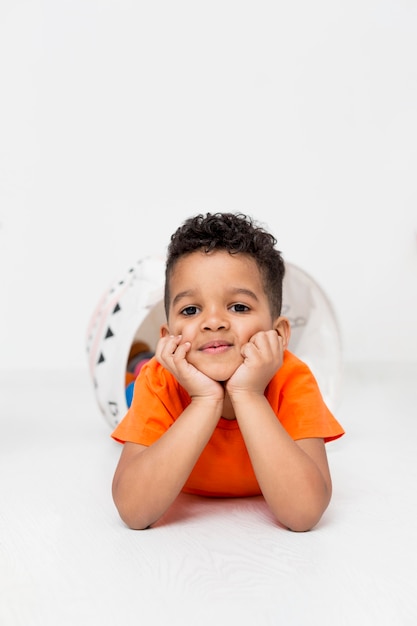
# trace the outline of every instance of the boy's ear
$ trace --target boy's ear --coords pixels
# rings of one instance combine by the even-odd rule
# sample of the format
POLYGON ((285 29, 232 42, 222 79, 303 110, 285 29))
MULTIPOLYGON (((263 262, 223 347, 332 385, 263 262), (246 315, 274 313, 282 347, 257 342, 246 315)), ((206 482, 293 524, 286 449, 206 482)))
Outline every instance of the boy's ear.
POLYGON ((170 335, 169 329, 167 324, 163 324, 160 328, 160 337, 165 337, 169 335, 170 335))
POLYGON ((283 340, 283 347, 285 351, 288 346, 291 334, 291 328, 289 320, 285 316, 281 316, 276 319, 274 324, 274 328, 283 340))

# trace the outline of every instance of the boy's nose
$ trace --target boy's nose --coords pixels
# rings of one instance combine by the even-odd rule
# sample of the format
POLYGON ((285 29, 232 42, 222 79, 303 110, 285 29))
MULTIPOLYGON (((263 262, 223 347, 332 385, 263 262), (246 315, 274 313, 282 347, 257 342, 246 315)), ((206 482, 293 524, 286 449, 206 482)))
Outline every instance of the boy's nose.
POLYGON ((203 326, 204 330, 219 330, 227 328, 227 321, 224 316, 215 311, 212 311, 206 315, 203 321, 203 326))
POLYGON ((221 330, 225 328, 226 327, 225 324, 223 324, 219 322, 219 323, 204 324, 204 330, 221 330))

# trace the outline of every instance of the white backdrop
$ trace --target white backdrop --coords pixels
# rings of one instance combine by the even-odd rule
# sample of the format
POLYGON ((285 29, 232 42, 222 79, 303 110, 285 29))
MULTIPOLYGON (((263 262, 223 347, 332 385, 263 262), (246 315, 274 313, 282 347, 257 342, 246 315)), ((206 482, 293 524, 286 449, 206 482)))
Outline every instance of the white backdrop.
POLYGON ((417 4, 411 0, 359 1, 222 1, 36 0, 1 0, 0 11, 0 368, 86 368, 85 335, 89 318, 101 294, 115 278, 145 254, 164 253, 170 235, 183 219, 197 212, 224 210, 247 212, 268 226, 276 235, 285 258, 308 271, 326 292, 337 311, 346 361, 416 361, 417 349, 417 4))

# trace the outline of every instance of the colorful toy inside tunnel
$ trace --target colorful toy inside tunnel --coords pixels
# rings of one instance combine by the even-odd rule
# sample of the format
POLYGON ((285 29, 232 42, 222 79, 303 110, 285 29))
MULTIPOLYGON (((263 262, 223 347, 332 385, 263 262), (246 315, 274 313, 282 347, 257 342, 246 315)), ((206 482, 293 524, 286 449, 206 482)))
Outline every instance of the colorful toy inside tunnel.
MULTIPOLYGON (((165 321, 163 299, 165 260, 157 256, 142 258, 131 267, 125 275, 104 293, 91 318, 87 333, 87 347, 89 370, 99 408, 111 427, 115 427, 126 413, 129 402, 130 384, 134 379, 142 365, 154 352, 160 333, 160 327, 165 321)), ((309 365, 316 378, 324 398, 330 409, 334 410, 337 403, 341 380, 342 362, 341 337, 336 317, 330 301, 315 280, 300 268, 287 262, 283 290, 283 304, 282 313, 290 320, 291 328, 290 350, 309 365)))

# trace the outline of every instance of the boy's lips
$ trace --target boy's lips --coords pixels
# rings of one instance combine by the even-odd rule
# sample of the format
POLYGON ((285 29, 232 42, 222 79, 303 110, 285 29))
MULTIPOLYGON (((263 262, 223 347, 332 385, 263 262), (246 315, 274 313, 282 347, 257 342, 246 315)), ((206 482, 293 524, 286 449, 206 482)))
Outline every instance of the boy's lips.
POLYGON ((215 353, 217 352, 221 352, 231 347, 232 345, 231 343, 223 340, 214 340, 216 341, 211 341, 204 344, 199 348, 199 351, 206 352, 211 352, 215 353))

